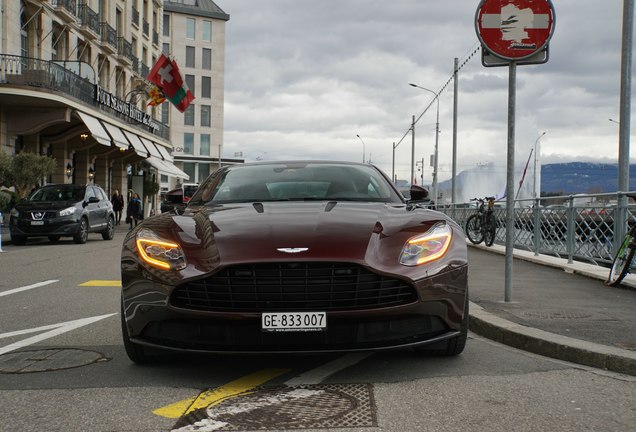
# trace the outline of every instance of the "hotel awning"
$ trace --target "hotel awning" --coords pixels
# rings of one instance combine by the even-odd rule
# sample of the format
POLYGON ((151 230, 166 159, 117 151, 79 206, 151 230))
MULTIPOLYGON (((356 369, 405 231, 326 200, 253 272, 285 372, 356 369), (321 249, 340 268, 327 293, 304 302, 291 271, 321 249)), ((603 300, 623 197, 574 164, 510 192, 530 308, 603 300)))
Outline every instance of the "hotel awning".
POLYGON ((117 147, 124 150, 128 150, 130 144, 120 128, 105 121, 102 121, 102 123, 112 138, 113 141, 116 146, 117 147))
POLYGON ((110 137, 98 119, 92 116, 82 112, 77 111, 78 115, 87 127, 91 133, 92 137, 99 143, 106 146, 111 146, 111 139, 110 137))
POLYGON ((184 179, 189 181, 189 175, 184 172, 175 166, 171 161, 163 160, 161 151, 159 150, 161 147, 143 137, 139 137, 149 152, 149 156, 146 160, 149 164, 157 169, 162 174, 184 179))
POLYGON ((138 135, 132 133, 125 130, 122 130, 124 134, 128 139, 132 145, 136 154, 141 157, 146 158, 148 157, 148 152, 141 141, 138 135))

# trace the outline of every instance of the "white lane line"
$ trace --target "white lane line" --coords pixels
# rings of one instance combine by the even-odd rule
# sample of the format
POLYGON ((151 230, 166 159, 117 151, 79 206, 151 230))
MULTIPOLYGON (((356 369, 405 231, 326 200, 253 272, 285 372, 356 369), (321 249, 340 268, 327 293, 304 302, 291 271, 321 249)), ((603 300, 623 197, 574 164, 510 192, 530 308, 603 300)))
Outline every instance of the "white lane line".
POLYGON ((0 297, 5 296, 32 289, 51 284, 60 281, 58 280, 49 280, 45 281, 30 285, 5 291, 1 292, 0 293, 0 297))
POLYGON ((285 382, 285 384, 290 386, 297 385, 318 384, 325 380, 328 377, 346 368, 354 365, 373 354, 372 352, 362 352, 356 353, 348 354, 302 374, 285 382))
POLYGON ((50 331, 28 338, 0 348, 0 355, 25 347, 62 334, 113 316, 117 314, 113 313, 109 314, 103 315, 80 319, 42 327, 14 332, 0 334, 0 338, 8 337, 16 335, 30 333, 51 329, 50 331))

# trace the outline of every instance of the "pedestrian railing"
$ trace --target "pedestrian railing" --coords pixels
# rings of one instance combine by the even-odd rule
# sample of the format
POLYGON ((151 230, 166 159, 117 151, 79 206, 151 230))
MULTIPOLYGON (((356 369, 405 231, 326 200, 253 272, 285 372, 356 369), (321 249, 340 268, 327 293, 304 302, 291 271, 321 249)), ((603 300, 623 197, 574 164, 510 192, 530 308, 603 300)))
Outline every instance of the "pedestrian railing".
MULTIPOLYGON (((609 265, 618 244, 631 224, 636 223, 636 204, 628 200, 625 193, 573 195, 520 200, 515 200, 514 217, 511 222, 514 226, 514 248, 532 251, 536 254, 546 254, 568 259, 571 264, 574 260, 588 262, 598 265, 609 265)), ((457 203, 439 207, 438 211, 445 213, 464 228, 467 218, 476 211, 475 205, 471 203, 457 203)), ((494 212, 497 222, 495 243, 505 244, 507 217, 505 201, 496 203, 494 212)))

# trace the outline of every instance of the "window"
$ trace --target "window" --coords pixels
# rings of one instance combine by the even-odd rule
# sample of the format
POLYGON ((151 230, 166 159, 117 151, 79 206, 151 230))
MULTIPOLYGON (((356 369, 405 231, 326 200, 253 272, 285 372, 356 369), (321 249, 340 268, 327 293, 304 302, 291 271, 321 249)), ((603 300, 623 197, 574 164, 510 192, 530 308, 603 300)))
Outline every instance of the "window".
POLYGON ((166 125, 170 123, 169 120, 170 120, 169 116, 170 108, 170 102, 166 101, 165 102, 161 104, 161 122, 166 125))
POLYGON ((211 77, 207 77, 203 76, 205 77, 201 77, 201 97, 204 98, 211 98, 211 77))
POLYGON ((163 17, 163 36, 169 37, 170 35, 170 15, 166 14, 164 14, 163 17))
POLYGON ((204 20, 203 22, 202 20, 202 40, 207 42, 211 41, 211 31, 212 25, 211 21, 204 20))
POLYGON ((191 68, 195 68, 195 47, 191 46, 186 46, 186 59, 185 66, 191 68))
POLYGON ((195 124, 195 106, 194 104, 190 104, 186 109, 184 112, 184 125, 189 126, 194 126, 195 124))
POLYGON ((170 52, 170 44, 168 43, 163 43, 162 46, 162 53, 166 55, 167 56, 169 56, 170 52))
POLYGON ((195 178, 195 165, 197 164, 190 162, 184 162, 183 166, 183 170, 193 181, 195 178))
POLYGON ((202 51, 202 57, 201 61, 202 63, 201 67, 204 69, 209 70, 212 70, 211 59, 212 50, 208 48, 203 48, 202 51))
POLYGON ((168 183, 169 180, 167 175, 163 174, 161 174, 160 177, 160 182, 163 183, 168 183))
POLYGON ((198 178, 199 183, 203 181, 209 176, 210 172, 210 165, 206 163, 199 163, 199 180, 198 178))
POLYGON ((199 154, 202 156, 210 156, 210 134, 201 134, 200 137, 200 150, 199 154))
POLYGON ((195 88, 195 76, 186 74, 185 77, 185 82, 188 88, 193 93, 191 94, 196 95, 195 88))
POLYGON ((209 105, 201 105, 200 116, 200 126, 205 127, 209 127, 211 124, 211 106, 209 105))
POLYGON ((192 133, 184 133, 184 139, 183 152, 186 154, 193 154, 194 140, 194 134, 192 133))
POLYGON ((196 23, 195 19, 191 18, 186 18, 186 38, 189 39, 193 40, 195 39, 196 27, 196 23))

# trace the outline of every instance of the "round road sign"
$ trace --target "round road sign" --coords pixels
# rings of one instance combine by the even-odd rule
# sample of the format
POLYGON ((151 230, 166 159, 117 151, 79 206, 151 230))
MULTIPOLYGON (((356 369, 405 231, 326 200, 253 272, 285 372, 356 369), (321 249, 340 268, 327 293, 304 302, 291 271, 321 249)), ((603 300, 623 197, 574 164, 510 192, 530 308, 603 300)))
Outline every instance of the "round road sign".
POLYGON ((478 37, 485 48, 494 55, 509 60, 520 60, 530 57, 545 47, 548 43, 553 33, 555 16, 551 0, 482 0, 477 10, 475 21, 475 25, 478 37))

